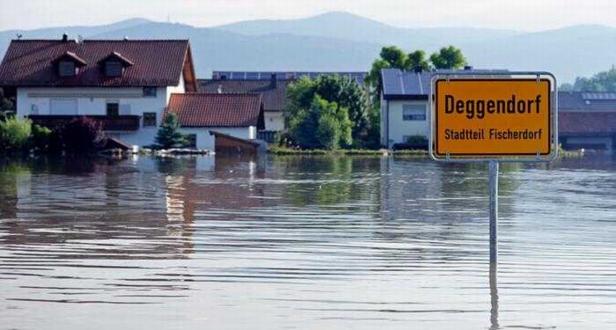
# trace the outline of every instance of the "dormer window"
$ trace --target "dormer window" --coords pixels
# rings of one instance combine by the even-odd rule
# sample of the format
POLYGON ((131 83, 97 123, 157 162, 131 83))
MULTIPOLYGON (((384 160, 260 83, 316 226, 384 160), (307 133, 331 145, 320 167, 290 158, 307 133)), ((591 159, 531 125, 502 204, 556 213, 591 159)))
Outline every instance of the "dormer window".
POLYGON ((109 77, 117 77, 122 75, 123 69, 122 63, 116 60, 108 60, 105 64, 105 75, 109 77))
POLYGON ((63 60, 58 63, 58 73, 60 77, 66 77, 75 76, 76 74, 76 70, 75 63, 71 61, 69 61, 63 60))
POLYGON ((74 53, 69 51, 67 51, 54 60, 57 70, 57 74, 61 77, 72 77, 78 74, 80 68, 86 66, 87 63, 81 58, 74 53))
POLYGON ((117 52, 113 52, 104 58, 99 62, 102 68, 104 74, 108 77, 118 77, 122 76, 126 68, 132 66, 134 63, 127 58, 121 54, 117 52))

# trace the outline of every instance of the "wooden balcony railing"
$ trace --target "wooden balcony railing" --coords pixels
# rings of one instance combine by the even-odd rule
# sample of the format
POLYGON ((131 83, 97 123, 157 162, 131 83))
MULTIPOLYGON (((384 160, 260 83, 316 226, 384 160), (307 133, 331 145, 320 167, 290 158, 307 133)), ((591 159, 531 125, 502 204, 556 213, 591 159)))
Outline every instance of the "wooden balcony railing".
POLYGON ((140 116, 134 115, 107 116, 103 115, 88 115, 84 116, 68 115, 31 115, 29 117, 33 123, 44 127, 53 128, 63 124, 67 123, 76 118, 83 117, 87 117, 95 120, 101 123, 104 130, 111 131, 131 131, 138 130, 140 126, 140 116))

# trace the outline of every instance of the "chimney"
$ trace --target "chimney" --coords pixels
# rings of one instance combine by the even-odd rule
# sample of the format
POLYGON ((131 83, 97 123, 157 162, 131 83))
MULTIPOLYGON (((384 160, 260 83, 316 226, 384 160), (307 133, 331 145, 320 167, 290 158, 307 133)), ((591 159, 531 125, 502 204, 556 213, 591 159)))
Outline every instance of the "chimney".
POLYGON ((272 88, 276 88, 277 86, 277 76, 274 72, 272 75, 271 73, 271 86, 272 88))
POLYGON ((217 93, 220 94, 222 93, 222 84, 219 84, 217 89, 217 93))
POLYGON ((473 66, 467 65, 465 67, 464 65, 464 69, 465 71, 469 71, 473 70, 473 66))
POLYGON ((68 40, 68 36, 65 32, 62 36, 62 42, 67 42, 68 40))

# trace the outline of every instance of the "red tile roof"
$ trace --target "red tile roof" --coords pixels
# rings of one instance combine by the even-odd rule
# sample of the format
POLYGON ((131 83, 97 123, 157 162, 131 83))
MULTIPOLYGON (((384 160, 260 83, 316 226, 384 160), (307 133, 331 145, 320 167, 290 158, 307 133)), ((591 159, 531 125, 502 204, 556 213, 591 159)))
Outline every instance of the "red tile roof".
POLYGON ((172 94, 167 111, 167 113, 175 113, 182 127, 239 127, 256 126, 259 128, 263 128, 263 107, 260 94, 204 93, 188 93, 186 94, 172 94))
POLYGON ((567 112, 563 111, 558 113, 559 135, 565 136, 568 135, 616 135, 616 112, 567 112))
POLYGON ((81 42, 54 40, 13 40, 10 45, 0 66, 0 86, 13 86, 17 87, 28 86, 106 87, 173 86, 178 85, 186 59, 190 57, 190 49, 188 40, 85 40, 81 42), (76 76, 72 77, 60 77, 54 64, 56 60, 63 56, 67 56, 77 58, 85 63, 76 76), (101 69, 99 62, 112 55, 134 64, 127 67, 121 77, 107 77, 101 69))

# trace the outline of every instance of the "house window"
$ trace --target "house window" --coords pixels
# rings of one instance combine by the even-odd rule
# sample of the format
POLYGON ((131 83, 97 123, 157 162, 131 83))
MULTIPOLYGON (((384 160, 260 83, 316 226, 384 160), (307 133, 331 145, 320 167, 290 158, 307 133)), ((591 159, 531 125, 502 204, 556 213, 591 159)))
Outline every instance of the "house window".
POLYGON ((425 121, 426 119, 426 110, 424 105, 403 105, 403 120, 406 121, 425 121))
POLYGON ((143 87, 143 96, 146 97, 156 97, 157 95, 157 89, 156 87, 146 86, 147 87, 143 87))
POLYGON ((106 115, 111 117, 115 117, 119 116, 119 104, 117 103, 107 103, 106 106, 106 115))
POLYGON ((60 61, 58 64, 58 70, 59 76, 63 77, 67 77, 74 76, 76 72, 75 67, 75 63, 71 61, 60 61))
POLYGON ((149 127, 156 126, 157 124, 156 117, 156 113, 152 112, 146 112, 144 113, 143 114, 143 127, 149 127))
POLYGON ((108 60, 105 64, 105 75, 109 77, 117 77, 122 75, 122 69, 123 69, 122 65, 123 64, 118 61, 114 60, 108 60))

